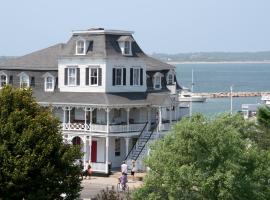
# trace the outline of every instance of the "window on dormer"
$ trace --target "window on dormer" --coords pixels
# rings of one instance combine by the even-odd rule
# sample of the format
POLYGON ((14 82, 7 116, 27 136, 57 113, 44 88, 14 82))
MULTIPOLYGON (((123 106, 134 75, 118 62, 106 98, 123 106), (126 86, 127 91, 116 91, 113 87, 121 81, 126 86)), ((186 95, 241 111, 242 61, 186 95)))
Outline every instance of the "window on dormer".
POLYGON ((54 77, 50 75, 46 77, 45 78, 45 91, 53 91, 54 89, 54 88, 55 82, 54 84, 55 80, 54 82, 54 77))
POLYGON ((7 75, 3 74, 0 76, 0 88, 4 87, 7 83, 7 75))
POLYGON ((173 81, 174 77, 173 79, 173 74, 168 74, 167 83, 168 84, 170 85, 173 84, 174 80, 173 81))
POLYGON ((131 53, 131 42, 129 41, 125 41, 124 44, 124 54, 126 55, 130 55, 131 53))
POLYGON ((154 78, 154 89, 161 89, 161 76, 157 76, 155 77, 154 78))
POLYGON ((29 87, 30 83, 29 76, 27 74, 23 73, 20 75, 20 88, 22 88, 29 87))
POLYGON ((84 55, 85 53, 85 41, 84 40, 80 40, 76 42, 76 54, 79 55, 84 55))

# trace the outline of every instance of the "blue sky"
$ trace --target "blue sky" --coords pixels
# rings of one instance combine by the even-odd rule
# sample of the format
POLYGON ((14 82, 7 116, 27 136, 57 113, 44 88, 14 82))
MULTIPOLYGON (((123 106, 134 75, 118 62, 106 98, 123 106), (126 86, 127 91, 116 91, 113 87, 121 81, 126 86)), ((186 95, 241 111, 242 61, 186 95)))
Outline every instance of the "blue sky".
POLYGON ((85 29, 92 27, 103 27, 109 29, 116 29, 131 30, 135 31, 134 37, 145 52, 150 54, 154 52, 159 53, 168 53, 226 51, 261 51, 270 50, 270 0, 169 0, 165 1, 157 0, 138 0, 134 1, 114 0, 46 0, 7 0, 1 2, 0 9, 0 55, 11 55, 18 56, 62 42, 66 42, 69 38, 72 30, 85 29))

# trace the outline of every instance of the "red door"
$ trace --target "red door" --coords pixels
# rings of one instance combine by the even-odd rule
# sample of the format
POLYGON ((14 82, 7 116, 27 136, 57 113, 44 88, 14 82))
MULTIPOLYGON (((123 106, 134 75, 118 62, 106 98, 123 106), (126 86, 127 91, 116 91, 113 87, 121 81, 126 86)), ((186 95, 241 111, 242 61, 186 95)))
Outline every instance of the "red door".
POLYGON ((91 150, 91 162, 96 162, 97 160, 97 141, 92 141, 91 150))

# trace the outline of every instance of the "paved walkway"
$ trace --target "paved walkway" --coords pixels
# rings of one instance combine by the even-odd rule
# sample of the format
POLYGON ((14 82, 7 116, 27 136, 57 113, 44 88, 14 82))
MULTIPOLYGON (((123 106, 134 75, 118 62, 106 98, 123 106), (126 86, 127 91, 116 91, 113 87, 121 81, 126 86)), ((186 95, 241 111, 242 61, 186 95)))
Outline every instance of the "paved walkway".
MULTIPOLYGON (((120 177, 120 173, 116 173, 108 177, 91 177, 91 179, 84 179, 82 182, 82 186, 83 188, 81 192, 81 199, 90 199, 95 197, 102 189, 106 189, 107 187, 112 188, 110 187, 114 186, 115 190, 118 182, 118 177, 120 177)), ((133 182, 131 176, 128 176, 128 185, 130 190, 141 186, 143 182, 137 180, 133 182)), ((137 173, 136 177, 143 177, 146 175, 144 174, 139 174, 137 173)))

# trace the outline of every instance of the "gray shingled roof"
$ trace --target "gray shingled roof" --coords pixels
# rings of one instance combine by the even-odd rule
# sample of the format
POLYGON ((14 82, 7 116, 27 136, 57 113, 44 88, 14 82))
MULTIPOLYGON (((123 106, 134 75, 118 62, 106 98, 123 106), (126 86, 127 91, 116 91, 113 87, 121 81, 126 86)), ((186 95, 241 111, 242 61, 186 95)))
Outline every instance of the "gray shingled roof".
MULTIPOLYGON (((118 44, 118 39, 122 39, 128 37, 133 39, 132 35, 125 36, 109 34, 100 34, 82 35, 84 36, 74 34, 66 44, 58 44, 35 52, 28 54, 24 56, 9 60, 0 64, 0 68, 5 69, 10 69, 49 70, 57 70, 58 66, 58 58, 68 57, 87 58, 122 58, 127 56, 122 55, 121 50, 118 44), (90 43, 89 44, 86 55, 75 55, 75 50, 76 42, 79 38, 83 38, 90 43)), ((176 68, 174 66, 164 63, 156 59, 150 57, 145 54, 138 45, 135 41, 132 44, 132 51, 133 55, 128 57, 136 57, 144 59, 146 63, 148 71, 153 71, 176 68)))
POLYGON ((5 69, 14 69, 35 70, 57 70, 58 68, 58 57, 60 53, 65 45, 63 44, 57 44, 55 45, 38 51, 16 58, 7 60, 7 61, 0 63, 0 68, 5 69))
POLYGON ((168 97, 168 93, 137 93, 139 92, 134 93, 130 92, 131 93, 95 93, 73 92, 46 92, 37 90, 32 92, 39 103, 65 105, 65 104, 84 105, 93 105, 108 106, 113 105, 114 107, 118 105, 120 106, 139 105, 162 105, 168 97))

